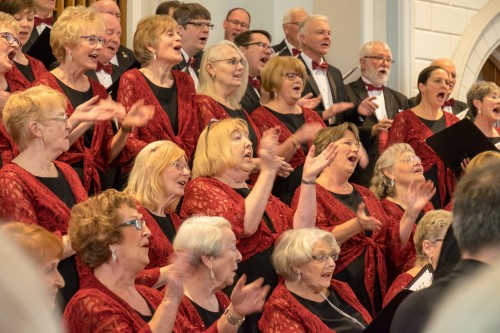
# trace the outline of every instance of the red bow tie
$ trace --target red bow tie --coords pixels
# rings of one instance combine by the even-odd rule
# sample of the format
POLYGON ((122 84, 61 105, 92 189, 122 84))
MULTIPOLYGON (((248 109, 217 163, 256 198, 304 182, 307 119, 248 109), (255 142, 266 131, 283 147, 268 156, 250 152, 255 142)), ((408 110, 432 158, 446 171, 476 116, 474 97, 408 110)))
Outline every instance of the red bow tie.
POLYGON ((381 91, 383 90, 383 86, 380 86, 378 87, 371 84, 365 83, 365 84, 367 91, 381 91))
POLYGON ((44 23, 49 26, 52 26, 53 24, 53 17, 48 17, 44 19, 43 19, 39 17, 35 16, 34 19, 34 26, 36 27, 44 23))
POLYGON ((108 74, 111 75, 113 70, 111 62, 104 65, 99 62, 97 64, 96 72, 98 72, 102 70, 108 74))
POLYGON ((324 61, 320 64, 314 61, 312 61, 312 69, 314 70, 319 69, 325 71, 327 71, 328 67, 328 65, 326 61, 324 61))
POLYGON ((196 63, 196 59, 193 55, 193 57, 190 57, 187 62, 187 65, 191 67, 191 68, 195 68, 194 67, 196 63))
POLYGON ((294 48, 292 48, 292 54, 295 58, 296 57, 301 53, 301 50, 294 48))
POLYGON ((445 101, 443 105, 441 106, 443 107, 450 106, 448 107, 453 107, 455 102, 453 98, 448 99, 450 100, 445 101))
POLYGON ((261 82, 259 78, 255 78, 249 77, 249 84, 254 88, 259 91, 261 86, 261 82))

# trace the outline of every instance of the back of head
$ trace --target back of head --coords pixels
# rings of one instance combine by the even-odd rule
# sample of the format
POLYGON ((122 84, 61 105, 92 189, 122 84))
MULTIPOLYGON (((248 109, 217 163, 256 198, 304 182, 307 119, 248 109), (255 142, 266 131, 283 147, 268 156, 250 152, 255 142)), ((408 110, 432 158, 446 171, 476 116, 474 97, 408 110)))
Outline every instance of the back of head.
POLYGON ((175 11, 181 4, 181 2, 176 0, 171 0, 173 1, 165 1, 161 3, 157 6, 155 14, 158 15, 167 15, 171 16, 170 11, 176 12, 175 11))
POLYGON ((466 173, 470 172, 479 167, 487 163, 500 160, 500 152, 491 150, 489 151, 485 151, 475 156, 467 165, 466 169, 466 173))
POLYGON ((425 262, 428 258, 424 251, 423 246, 423 242, 426 240, 433 242, 438 239, 445 229, 446 230, 450 226, 452 219, 452 213, 444 210, 433 210, 426 213, 419 222, 416 229, 414 236, 414 241, 416 249, 417 255, 417 259, 425 262))
POLYGON ((23 11, 27 9, 33 10, 33 1, 31 0, 2 0, 0 3, 0 12, 3 12, 12 15, 14 15, 23 11))
POLYGON ((205 7, 198 3, 184 3, 179 6, 176 9, 173 16, 174 20, 180 25, 185 27, 187 23, 194 19, 200 19, 211 20, 211 15, 209 11, 205 7))
POLYGON ((469 256, 473 256, 485 251, 500 251, 500 210, 497 205, 500 201, 500 161, 495 160, 465 174, 459 181, 454 194, 453 203, 453 226, 457 241, 462 253, 469 256))
POLYGON ((18 22, 14 19, 12 15, 0 11, 0 28, 6 28, 10 30, 14 33, 15 36, 17 36, 20 28, 18 22))
POLYGON ((97 0, 89 7, 94 11, 100 13, 107 13, 119 18, 121 17, 121 13, 120 9, 118 5, 115 1, 111 0, 97 0))

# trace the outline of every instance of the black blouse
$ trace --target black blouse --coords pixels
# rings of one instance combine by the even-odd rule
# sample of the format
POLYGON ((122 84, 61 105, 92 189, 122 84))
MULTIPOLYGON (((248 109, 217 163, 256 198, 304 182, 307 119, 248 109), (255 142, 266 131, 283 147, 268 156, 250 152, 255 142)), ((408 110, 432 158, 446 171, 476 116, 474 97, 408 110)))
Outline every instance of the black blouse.
POLYGON ((148 79, 145 75, 141 73, 144 77, 150 88, 168 117, 170 121, 174 134, 177 135, 178 133, 178 110, 177 91, 175 79, 173 82, 172 86, 169 88, 158 86, 148 79))

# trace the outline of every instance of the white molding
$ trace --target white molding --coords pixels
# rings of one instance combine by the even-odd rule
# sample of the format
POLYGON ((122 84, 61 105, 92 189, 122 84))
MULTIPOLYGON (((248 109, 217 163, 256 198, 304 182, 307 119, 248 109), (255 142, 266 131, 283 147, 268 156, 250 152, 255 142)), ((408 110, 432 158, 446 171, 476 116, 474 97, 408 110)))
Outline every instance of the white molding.
POLYGON ((360 16, 361 21, 360 22, 361 41, 361 45, 369 41, 374 40, 374 5, 373 0, 361 0, 360 7, 361 11, 360 16))

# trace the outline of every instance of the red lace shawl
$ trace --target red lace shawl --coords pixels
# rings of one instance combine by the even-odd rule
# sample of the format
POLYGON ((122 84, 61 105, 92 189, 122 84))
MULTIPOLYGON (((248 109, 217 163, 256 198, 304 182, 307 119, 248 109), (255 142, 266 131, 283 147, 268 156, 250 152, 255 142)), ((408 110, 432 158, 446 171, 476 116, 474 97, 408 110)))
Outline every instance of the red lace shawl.
MULTIPOLYGON (((92 274, 88 279, 85 288, 81 288, 73 297, 68 304, 64 313, 64 322, 68 333, 94 333, 107 332, 111 333, 126 332, 133 332, 148 333, 152 331, 149 326, 130 305, 106 287, 92 274)), ((163 297, 162 293, 154 289, 140 285, 136 285, 136 289, 151 306, 156 309, 162 301, 163 297)))
POLYGON ((400 274, 394 281, 388 290, 383 302, 383 307, 384 307, 401 291, 412 281, 414 277, 408 273, 404 272, 404 273, 400 274))
MULTIPOLYGON (((444 206, 447 193, 451 197, 453 193, 455 184, 455 178, 453 173, 427 144, 424 140, 433 135, 432 131, 418 118, 413 111, 409 109, 397 114, 391 126, 386 148, 395 143, 408 143, 414 150, 417 156, 421 158, 423 167, 425 172, 432 168, 435 164, 437 167, 438 184, 436 184, 439 190, 441 206, 444 206)), ((459 121, 456 116, 448 112, 443 112, 445 118, 446 128, 459 121)))
POLYGON ((4 125, 0 120, 0 152, 2 160, 2 165, 5 165, 11 162, 13 158, 15 158, 19 153, 19 149, 18 147, 8 134, 4 125))
MULTIPOLYGON (((178 314, 177 315, 173 332, 176 333, 183 333, 187 332, 194 333, 202 332, 213 333, 218 333, 217 325, 218 321, 216 321, 207 329, 202 319, 199 315, 195 307, 187 297, 184 297, 182 301, 179 306, 178 314)), ((220 308, 221 307, 225 310, 229 306, 230 302, 229 298, 222 292, 218 291, 219 292, 215 292, 220 308)))
MULTIPOLYGON (((362 186, 356 184, 352 184, 360 194, 370 216, 379 219, 383 224, 381 230, 372 232, 371 236, 367 237, 364 232, 357 234, 341 245, 340 257, 336 263, 335 274, 343 270, 356 259, 365 252, 365 288, 373 304, 373 295, 375 279, 375 274, 378 275, 382 296, 385 296, 387 288, 387 261, 398 268, 406 258, 403 250, 403 256, 400 251, 401 244, 399 236, 399 221, 395 222, 388 218, 378 200, 370 190, 362 186)), ((327 231, 331 231, 337 226, 351 219, 356 217, 355 212, 350 209, 332 195, 328 190, 327 190, 317 183, 316 187, 317 199, 317 211, 316 226, 327 231)), ((292 208, 296 210, 300 191, 300 186, 296 191, 292 204, 292 208)))
MULTIPOLYGON (((40 225, 51 232, 59 231, 63 235, 67 234, 70 215, 70 209, 48 188, 43 184, 33 175, 14 163, 4 165, 0 172, 0 216, 8 220, 13 220, 40 225)), ((68 182, 77 203, 84 202, 87 198, 87 194, 82 185, 75 171, 69 165, 56 161, 54 162, 68 182)))
MULTIPOLYGON (((27 79, 17 67, 18 66, 14 65, 11 70, 5 74, 5 78, 9 86, 11 92, 21 91, 26 89, 31 86, 31 82, 27 79)), ((41 75, 47 73, 47 70, 42 62, 26 54, 25 55, 29 61, 35 80, 39 79, 41 75)))
MULTIPOLYGON (((251 115, 252 119, 257 125, 261 133, 270 128, 279 127, 281 131, 278 141, 282 143, 288 139, 293 133, 288 129, 286 125, 282 122, 264 106, 261 106, 253 111, 251 115)), ((317 112, 303 107, 301 107, 305 123, 318 123, 325 127, 325 124, 317 112)), ((301 146, 293 156, 290 161, 291 166, 294 168, 304 164, 306 156, 301 146)), ((307 142, 309 148, 312 144, 312 141, 307 142)))
POLYGON ((175 143, 184 150, 189 159, 190 159, 196 145, 198 134, 198 128, 195 99, 196 92, 192 78, 188 74, 176 70, 172 70, 177 90, 178 134, 175 136, 169 117, 162 107, 141 72, 137 69, 133 69, 124 73, 120 79, 117 101, 122 103, 128 108, 138 100, 143 99, 145 105, 153 105, 155 109, 153 119, 148 122, 148 124, 140 128, 135 128, 127 140, 127 144, 122 156, 119 161, 120 165, 124 166, 126 172, 130 171, 132 166, 133 160, 143 147, 152 142, 160 140, 169 140, 175 143))
MULTIPOLYGON (((258 324, 262 333, 279 333, 283 332, 292 333, 312 332, 319 333, 330 333, 335 332, 326 325, 314 314, 307 309, 299 302, 294 297, 288 290, 282 281, 274 290, 264 306, 262 316, 258 324)), ((337 295, 358 312, 360 313, 363 318, 367 323, 371 322, 372 318, 366 309, 360 303, 351 289, 346 283, 332 279, 331 282, 331 287, 337 295)))
MULTIPOLYGON (((199 134, 203 131, 208 124, 211 119, 219 119, 219 120, 231 118, 229 114, 224 110, 224 108, 211 97, 206 95, 200 94, 196 96, 196 100, 198 109, 199 123, 199 134)), ((242 110, 245 114, 247 119, 248 125, 252 127, 256 135, 257 139, 257 144, 259 144, 261 139, 261 133, 259 129, 250 116, 243 108, 242 110)))
POLYGON ((246 238, 242 238, 245 209, 245 199, 232 188, 224 183, 214 178, 199 177, 189 181, 186 187, 184 198, 181 210, 181 217, 188 217, 192 215, 222 216, 230 222, 237 239, 238 245, 238 249, 241 253, 244 261, 255 254, 260 253, 269 248, 280 234, 292 227, 292 213, 291 209, 274 196, 270 195, 265 211, 269 217, 277 233, 273 234, 262 219, 256 232, 251 236, 246 238))
MULTIPOLYGON (((73 144, 68 151, 59 156, 57 159, 71 165, 83 161, 83 184, 86 191, 89 192, 92 181, 94 186, 93 192, 96 193, 100 192, 101 188, 99 172, 103 173, 108 160, 111 146, 111 142, 114 135, 110 121, 94 122, 93 137, 90 149, 85 147, 83 135, 77 140, 73 144)), ((64 94, 64 92, 53 74, 46 72, 41 75, 32 85, 46 85, 64 94)), ((108 95, 104 87, 99 83, 91 79, 89 79, 94 96, 98 95, 102 98, 106 98, 108 95)), ((75 111, 68 99, 66 112, 69 116, 75 111)))

